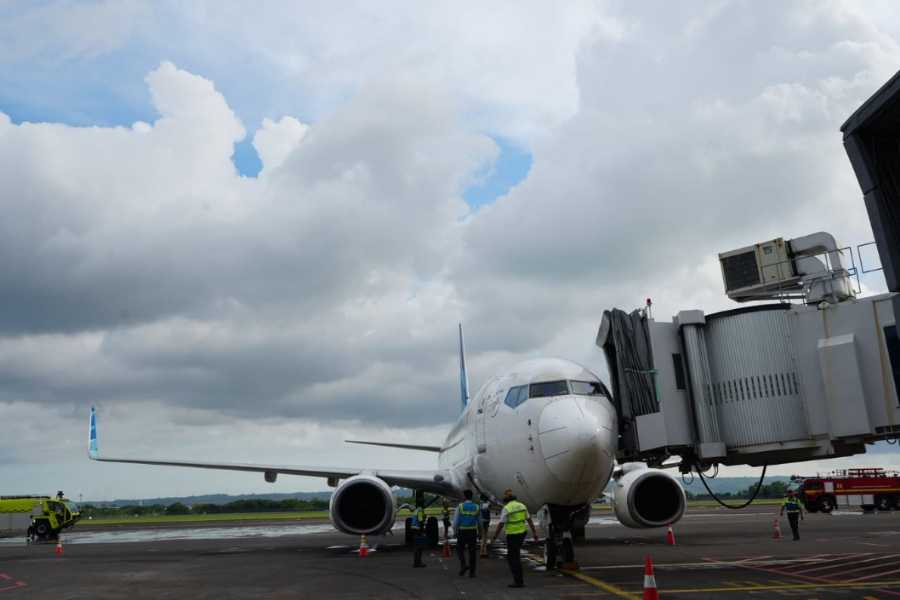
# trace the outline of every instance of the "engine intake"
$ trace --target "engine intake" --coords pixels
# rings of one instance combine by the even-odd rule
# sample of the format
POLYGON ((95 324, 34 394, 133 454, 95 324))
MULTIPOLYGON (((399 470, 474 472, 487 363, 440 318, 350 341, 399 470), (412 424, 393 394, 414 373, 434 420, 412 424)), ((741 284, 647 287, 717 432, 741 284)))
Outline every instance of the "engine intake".
POLYGON ((332 495, 329 507, 330 519, 335 528, 344 533, 358 535, 373 535, 386 532, 393 527, 396 513, 396 503, 390 488, 382 479, 368 475, 358 475, 344 481, 337 487, 332 495))
POLYGON ((663 470, 648 468, 641 463, 631 463, 623 466, 623 474, 616 480, 613 492, 613 503, 616 516, 623 525, 635 528, 646 528, 667 526, 676 522, 682 518, 686 505, 686 497, 682 487, 675 477, 663 470))

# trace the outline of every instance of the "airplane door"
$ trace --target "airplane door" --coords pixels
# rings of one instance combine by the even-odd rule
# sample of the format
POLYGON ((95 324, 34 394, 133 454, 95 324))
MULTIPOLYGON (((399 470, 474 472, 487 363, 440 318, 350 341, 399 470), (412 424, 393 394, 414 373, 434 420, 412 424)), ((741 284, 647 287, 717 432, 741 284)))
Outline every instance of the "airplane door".
POLYGON ((485 394, 481 397, 476 414, 475 432, 477 453, 481 454, 486 452, 486 436, 485 432, 486 416, 486 408, 488 395, 485 394))

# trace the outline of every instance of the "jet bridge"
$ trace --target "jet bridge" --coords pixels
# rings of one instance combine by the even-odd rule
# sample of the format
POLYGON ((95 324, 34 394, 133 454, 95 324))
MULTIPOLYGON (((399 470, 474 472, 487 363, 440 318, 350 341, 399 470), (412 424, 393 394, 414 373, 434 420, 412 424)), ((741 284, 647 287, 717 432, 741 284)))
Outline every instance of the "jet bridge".
POLYGON ((670 322, 655 321, 643 309, 629 314, 619 310, 605 312, 596 341, 606 354, 620 429, 619 461, 644 460, 655 466, 672 456, 681 456, 684 471, 695 465, 764 465, 844 456, 865 452, 865 444, 900 436, 900 408, 897 391, 900 380, 900 342, 892 304, 898 295, 893 293, 835 303, 803 304, 771 303, 706 314, 701 310, 683 310, 670 322))
POLYGON ((605 351, 620 428, 618 460, 644 460, 657 466, 671 456, 681 456, 681 471, 721 464, 763 465, 845 456, 864 452, 867 443, 900 438, 900 340, 896 316, 900 314, 900 71, 855 112, 842 127, 845 149, 861 187, 889 293, 859 299, 852 249, 839 247, 831 236, 822 232, 790 240, 776 239, 719 254, 726 295, 738 302, 766 300, 771 302, 706 315, 702 310, 683 310, 669 322, 654 321, 645 309, 626 313, 616 309, 604 312, 596 343, 605 351))

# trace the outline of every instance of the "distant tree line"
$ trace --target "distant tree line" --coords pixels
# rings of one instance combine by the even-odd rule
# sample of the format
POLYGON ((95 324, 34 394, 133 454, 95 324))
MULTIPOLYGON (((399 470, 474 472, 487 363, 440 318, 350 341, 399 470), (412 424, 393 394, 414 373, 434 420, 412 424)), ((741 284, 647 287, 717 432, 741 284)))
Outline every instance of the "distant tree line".
POLYGON ((153 515, 189 515, 267 512, 302 512, 326 510, 328 506, 328 501, 315 499, 308 500, 292 499, 279 500, 257 499, 244 499, 222 504, 201 503, 190 506, 177 502, 167 505, 157 504, 138 506, 100 507, 87 504, 81 506, 82 516, 105 517, 119 517, 153 515))
MULTIPOLYGON (((776 481, 769 484, 763 484, 756 498, 766 499, 781 498, 785 496, 788 486, 788 482, 780 481, 776 481)), ((745 489, 734 492, 715 492, 716 496, 722 499, 748 499, 752 496, 757 486, 754 484, 745 489)), ((698 500, 711 499, 711 497, 704 489, 702 493, 695 493, 686 490, 687 499, 694 499, 698 500)))

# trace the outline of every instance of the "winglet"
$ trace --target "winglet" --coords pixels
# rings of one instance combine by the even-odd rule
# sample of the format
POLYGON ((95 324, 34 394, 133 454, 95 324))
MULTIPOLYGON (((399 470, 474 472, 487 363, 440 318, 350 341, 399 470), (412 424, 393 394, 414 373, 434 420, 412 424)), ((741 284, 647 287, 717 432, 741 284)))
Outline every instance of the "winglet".
POLYGON ((90 412, 89 435, 89 439, 88 454, 90 459, 95 460, 99 457, 97 438, 96 409, 93 405, 90 412))
POLYGON ((462 407, 466 407, 470 399, 468 379, 466 371, 463 333, 462 324, 459 322, 459 349, 460 371, 460 388, 462 407))

